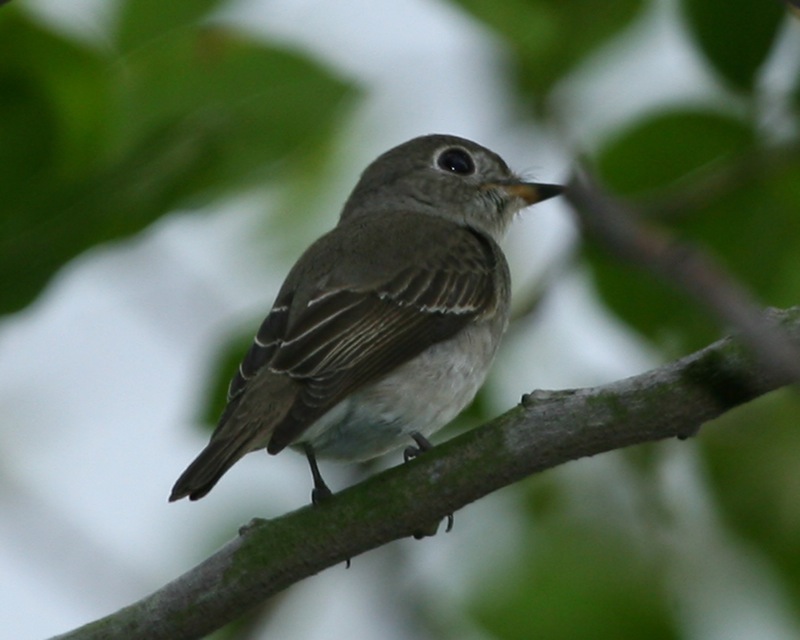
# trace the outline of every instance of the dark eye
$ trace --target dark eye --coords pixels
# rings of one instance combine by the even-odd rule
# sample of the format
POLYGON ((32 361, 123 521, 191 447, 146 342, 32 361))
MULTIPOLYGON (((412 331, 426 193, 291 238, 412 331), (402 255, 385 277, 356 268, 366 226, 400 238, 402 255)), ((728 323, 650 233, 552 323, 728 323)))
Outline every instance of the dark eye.
POLYGON ((437 158, 437 164, 441 169, 461 175, 467 175, 472 174, 475 170, 475 165, 471 156, 464 150, 460 148, 450 148, 443 151, 437 158))

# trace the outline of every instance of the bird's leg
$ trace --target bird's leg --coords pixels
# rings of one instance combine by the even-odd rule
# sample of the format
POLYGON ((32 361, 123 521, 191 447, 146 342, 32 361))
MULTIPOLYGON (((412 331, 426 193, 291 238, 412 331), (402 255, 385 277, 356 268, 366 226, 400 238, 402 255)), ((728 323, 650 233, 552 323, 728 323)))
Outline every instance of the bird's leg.
POLYGON ((404 461, 407 462, 412 459, 417 457, 423 453, 432 449, 433 445, 420 433, 415 431, 410 434, 417 446, 409 445, 404 450, 404 461))
MULTIPOLYGON (((307 458, 312 474, 314 485, 312 492, 312 505, 317 505, 331 498, 333 493, 324 481, 321 475, 312 446, 307 443, 303 445, 305 454, 307 458)), ((346 569, 349 569, 351 565, 351 560, 348 556, 346 559, 346 569)))
POLYGON ((304 451, 308 461, 313 478, 314 486, 312 493, 312 504, 316 505, 332 497, 333 493, 322 478, 313 449, 310 444, 304 444, 304 451))
MULTIPOLYGON (((410 434, 417 446, 411 445, 407 446, 404 450, 404 462, 408 462, 413 459, 432 449, 433 446, 427 438, 418 432, 415 431, 410 434)), ((414 533, 414 536, 417 540, 428 536, 435 535, 438 523, 430 530, 422 530, 414 533)), ((447 515, 447 520, 446 533, 452 530, 454 522, 454 515, 451 513, 447 515)))

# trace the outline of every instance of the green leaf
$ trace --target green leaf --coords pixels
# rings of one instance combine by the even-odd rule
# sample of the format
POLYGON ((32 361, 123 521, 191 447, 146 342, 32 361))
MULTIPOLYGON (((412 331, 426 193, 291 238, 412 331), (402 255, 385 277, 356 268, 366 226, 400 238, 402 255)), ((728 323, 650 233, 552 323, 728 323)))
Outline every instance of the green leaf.
POLYGON ((779 2, 771 1, 766 2, 746 0, 681 0, 693 36, 710 63, 723 78, 734 87, 746 91, 752 91, 758 71, 770 52, 786 11, 779 2))
MULTIPOLYGON (((754 136, 749 128, 737 120, 712 112, 678 111, 656 116, 638 123, 607 144, 597 159, 598 169, 606 184, 617 194, 666 197, 677 190, 690 189, 694 180, 702 179, 728 162, 738 161, 741 155, 754 152, 754 136)), ((720 328, 684 295, 637 267, 622 263, 590 241, 585 247, 585 256, 592 269, 597 287, 605 302, 629 324, 674 355, 699 346, 719 336, 720 328)), ((756 282, 755 272, 768 275, 775 263, 794 249, 784 236, 770 233, 771 226, 764 225, 764 200, 759 197, 760 189, 750 184, 735 184, 723 198, 696 203, 694 215, 671 219, 672 233, 707 248, 747 282, 756 282), (772 253, 767 256, 762 255, 767 242, 772 253)), ((785 216, 773 211, 770 215, 785 216)))
POLYGON ((622 0, 615 2, 605 2, 601 0, 566 0, 557 3, 549 0, 508 0, 500 3, 495 0, 458 0, 458 4, 503 36, 517 57, 519 82, 523 90, 539 99, 559 80, 593 52, 631 23, 645 5, 644 0, 622 0))
POLYGON ((123 0, 117 24, 117 34, 116 41, 121 51, 130 52, 143 45, 176 29, 187 28, 209 14, 213 10, 222 4, 221 0, 183 0, 179 2, 165 2, 158 0, 123 0))
MULTIPOLYGON (((0 74, 0 122, 4 123, 0 131, 0 166, 4 167, 0 175, 0 201, 5 203, 4 210, 8 213, 10 203, 20 198, 22 189, 29 188, 45 175, 54 169, 58 131, 57 115, 51 102, 35 82, 12 69, 1 69, 0 74)), ((5 223, 14 222, 6 219, 5 223)))
POLYGON ((345 100, 352 93, 347 85, 304 58, 250 40, 229 31, 190 28, 171 31, 120 60, 77 44, 36 24, 10 9, 0 14, 0 156, 5 170, 0 173, 0 270, 13 276, 0 293, 0 314, 16 310, 30 302, 53 275, 68 260, 96 244, 132 235, 172 209, 263 181, 310 157, 315 149, 326 147, 345 100))
MULTIPOLYGON (((758 138, 743 122, 710 112, 683 111, 663 114, 638 123, 607 144, 598 156, 598 169, 607 185, 616 193, 639 199, 641 212, 675 200, 683 205, 655 224, 669 224, 668 233, 699 246, 719 262, 764 305, 788 306, 796 303, 800 279, 800 161, 800 147, 773 148, 760 146, 758 138)), ((701 346, 727 330, 698 307, 697 302, 635 266, 623 263, 589 240, 584 249, 598 289, 606 303, 630 325, 675 356, 701 346)))
POLYGON ((0 312, 15 310, 30 301, 56 268, 62 264, 71 231, 76 223, 60 210, 67 203, 69 184, 96 169, 104 152, 104 141, 107 137, 111 100, 108 62, 97 52, 56 35, 34 24, 11 8, 0 11, 0 161, 3 167, 0 180, 0 270, 8 276, 0 293, 0 312), (53 232, 59 236, 55 247, 50 243, 53 232))
MULTIPOLYGON (((760 170, 756 168, 748 175, 732 184, 716 198, 710 199, 693 215, 675 221, 672 226, 676 232, 710 248, 735 277, 749 289, 765 304, 776 306, 790 306, 797 303, 800 267, 800 191, 797 178, 800 173, 800 153, 795 152, 794 160, 760 170)), ((745 158, 768 158, 771 149, 753 149, 744 152, 745 158)))
MULTIPOLYGON (((107 58, 87 46, 65 39, 24 18, 11 7, 0 12, 0 70, 5 82, 20 82, 18 94, 4 93, 2 108, 8 108, 13 101, 20 105, 27 100, 29 108, 34 112, 25 117, 30 120, 37 117, 43 126, 51 127, 49 135, 54 164, 52 168, 58 177, 69 177, 86 170, 97 161, 97 156, 103 153, 102 142, 106 139, 111 103, 111 68, 107 58), (49 110, 47 118, 42 113, 49 110), (35 93, 35 102, 30 100, 35 93)), ((30 142, 38 136, 29 130, 24 137, 14 133, 14 128, 4 120, 0 120, 4 135, 13 135, 30 142)))
POLYGON ((651 639, 671 639, 679 637, 670 616, 670 605, 662 585, 663 568, 637 551, 637 547, 622 532, 612 532, 587 520, 559 522, 557 516, 537 520, 537 531, 531 535, 534 542, 504 575, 501 583, 491 582, 478 592, 471 608, 476 621, 491 637, 506 640, 525 640, 539 638, 571 640, 576 638, 651 639))
POLYGON ((206 160, 218 174, 215 179, 221 183, 251 184, 263 179, 263 169, 270 163, 324 143, 344 99, 350 94, 347 86, 301 56, 269 47, 223 28, 198 28, 172 32, 125 57, 121 75, 122 111, 117 132, 121 148, 126 149, 164 127, 181 132, 186 142, 203 145, 208 153, 206 160))
POLYGON ((705 168, 737 156, 752 145, 754 137, 748 125, 736 119, 716 112, 695 110, 678 110, 657 114, 639 121, 620 133, 603 147, 598 156, 598 167, 605 182, 617 192, 626 195, 640 196, 652 190, 674 187, 679 180, 685 180, 705 168))
POLYGON ((800 602, 800 546, 796 543, 800 537, 800 452, 800 431, 797 427, 797 417, 800 412, 800 400, 795 390, 785 389, 758 400, 727 415, 705 428, 699 441, 703 448, 710 476, 710 486, 723 513, 724 521, 742 538, 752 543, 771 560, 771 568, 791 591, 790 602, 800 602))

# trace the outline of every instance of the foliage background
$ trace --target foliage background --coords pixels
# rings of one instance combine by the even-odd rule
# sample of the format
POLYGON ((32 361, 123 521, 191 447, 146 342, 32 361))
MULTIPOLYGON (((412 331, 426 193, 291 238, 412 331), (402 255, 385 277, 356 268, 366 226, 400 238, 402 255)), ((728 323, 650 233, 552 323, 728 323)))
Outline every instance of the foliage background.
MULTIPOLYGON (((144 595, 203 558, 253 515, 269 517, 306 504, 311 484, 300 456, 246 457, 202 503, 165 504, 173 479, 204 443, 230 370, 299 250, 330 225, 359 170, 379 152, 414 135, 436 131, 466 135, 496 150, 527 175, 547 181, 565 180, 577 157, 674 234, 705 246, 768 305, 797 305, 800 288, 800 22, 778 2, 703 0, 502 0, 313 3, 301 0, 63 2, 20 0, 0 7, 0 310, 0 399, 4 418, 0 426, 0 625, 12 638, 38 638, 84 623, 144 595)), ((567 465, 492 496, 458 514, 454 533, 420 543, 401 541, 292 588, 219 637, 364 638, 795 638, 800 636, 800 401, 786 391, 763 399, 704 429, 697 440, 644 447, 567 465)), ((512 404, 526 390, 591 385, 629 375, 697 347, 723 332, 676 292, 582 242, 562 202, 550 202, 525 214, 507 241, 521 317, 509 333, 487 389, 455 429, 468 427, 512 404)), ((327 466, 330 484, 341 487, 376 469, 327 466)))

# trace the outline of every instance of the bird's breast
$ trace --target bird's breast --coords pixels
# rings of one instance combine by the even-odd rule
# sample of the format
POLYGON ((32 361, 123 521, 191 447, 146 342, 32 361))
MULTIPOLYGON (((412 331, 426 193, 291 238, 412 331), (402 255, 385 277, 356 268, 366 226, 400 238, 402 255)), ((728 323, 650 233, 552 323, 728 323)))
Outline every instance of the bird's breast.
POLYGON ((427 436, 446 425, 470 403, 486 378, 507 322, 507 310, 503 309, 492 318, 469 325, 449 340, 433 345, 380 380, 356 392, 341 402, 313 424, 303 435, 301 441, 310 443, 319 456, 347 460, 365 460, 411 443, 410 434, 415 431, 427 436))

